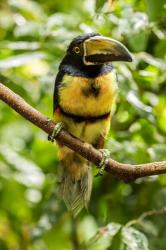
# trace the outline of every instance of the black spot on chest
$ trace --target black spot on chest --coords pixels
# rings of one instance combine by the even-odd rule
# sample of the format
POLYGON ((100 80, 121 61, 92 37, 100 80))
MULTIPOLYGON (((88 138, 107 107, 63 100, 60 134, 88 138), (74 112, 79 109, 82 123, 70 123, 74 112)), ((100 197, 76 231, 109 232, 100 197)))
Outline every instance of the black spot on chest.
POLYGON ((85 97, 92 97, 90 96, 98 97, 100 93, 101 87, 97 84, 94 82, 93 82, 90 84, 88 85, 90 86, 82 88, 82 92, 85 97))

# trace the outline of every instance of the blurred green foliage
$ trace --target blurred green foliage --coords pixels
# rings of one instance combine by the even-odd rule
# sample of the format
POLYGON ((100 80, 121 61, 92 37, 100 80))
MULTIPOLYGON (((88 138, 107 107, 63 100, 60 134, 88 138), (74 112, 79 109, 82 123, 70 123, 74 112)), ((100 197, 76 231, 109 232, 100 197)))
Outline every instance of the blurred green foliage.
MULTIPOLYGON (((164 0, 121 0, 117 1, 85 0, 65 0, 61 1, 43 0, 0 0, 0 81, 8 86, 35 107, 49 117, 52 117, 52 97, 54 81, 60 61, 71 39, 80 34, 95 31, 114 38, 124 43, 133 54, 134 59, 133 63, 115 63, 119 80, 119 96, 114 111, 112 126, 107 144, 113 158, 122 162, 139 163, 166 160, 166 18, 166 4, 164 0)), ((166 205, 166 175, 143 178, 131 184, 126 184, 106 174, 100 178, 94 178, 94 186, 88 214, 85 210, 79 215, 74 230, 71 226, 71 220, 62 202, 57 199, 56 171, 58 164, 57 153, 54 145, 47 141, 47 136, 41 131, 21 117, 1 102, 0 107, 0 250, 63 250, 67 249, 84 250, 149 250, 166 250, 166 214, 155 215, 145 218, 141 223, 136 223, 131 226, 121 226, 140 216, 143 212, 154 209, 159 210, 166 205), (80 247, 73 246, 80 241, 80 247)))

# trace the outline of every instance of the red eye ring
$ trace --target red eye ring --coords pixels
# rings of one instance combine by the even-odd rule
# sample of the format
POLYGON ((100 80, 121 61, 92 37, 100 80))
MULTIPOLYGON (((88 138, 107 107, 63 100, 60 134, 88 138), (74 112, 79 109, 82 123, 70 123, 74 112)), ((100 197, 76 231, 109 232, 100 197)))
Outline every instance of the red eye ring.
POLYGON ((73 47, 75 48, 73 49, 76 54, 79 54, 80 52, 80 48, 76 46, 77 47, 73 47))

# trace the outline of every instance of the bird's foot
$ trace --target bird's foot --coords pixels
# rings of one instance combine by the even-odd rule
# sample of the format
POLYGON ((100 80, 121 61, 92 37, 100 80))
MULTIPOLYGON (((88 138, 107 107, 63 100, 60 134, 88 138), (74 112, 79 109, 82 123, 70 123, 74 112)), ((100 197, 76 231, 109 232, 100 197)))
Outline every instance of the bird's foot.
POLYGON ((95 177, 102 176, 104 172, 106 166, 110 156, 110 153, 108 149, 100 149, 100 150, 102 154, 102 159, 99 165, 99 169, 100 168, 98 172, 95 177))
POLYGON ((51 135, 48 135, 48 140, 52 142, 56 141, 55 140, 55 137, 59 134, 62 128, 64 127, 62 122, 58 122, 55 126, 51 135))

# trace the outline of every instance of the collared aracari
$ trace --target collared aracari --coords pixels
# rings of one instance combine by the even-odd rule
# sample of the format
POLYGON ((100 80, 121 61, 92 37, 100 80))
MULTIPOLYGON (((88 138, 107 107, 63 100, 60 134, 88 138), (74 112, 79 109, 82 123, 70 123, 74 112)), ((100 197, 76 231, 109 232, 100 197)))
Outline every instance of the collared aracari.
MULTIPOLYGON (((76 37, 70 44, 64 57, 59 67, 59 71, 55 80, 54 97, 54 122, 63 122, 63 123, 68 131, 75 136, 91 144, 98 149, 103 149, 105 140, 110 128, 112 103, 113 104, 117 95, 118 87, 116 73, 112 65, 112 61, 132 61, 131 55, 125 46, 116 40, 93 33, 88 34, 76 37)), ((68 148, 59 143, 58 146, 60 163, 59 172, 60 195, 69 210, 75 215, 84 207, 87 207, 90 198, 92 186, 92 177, 90 163, 82 157, 68 148)))

